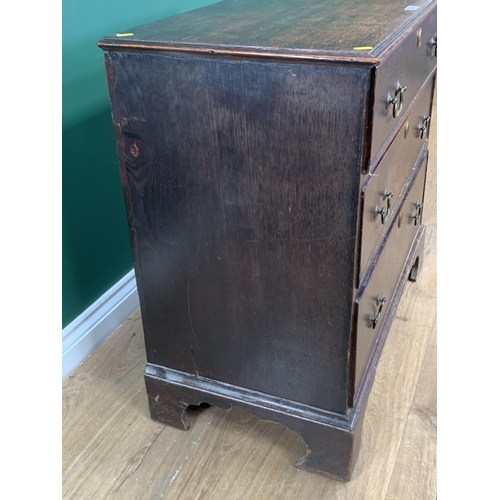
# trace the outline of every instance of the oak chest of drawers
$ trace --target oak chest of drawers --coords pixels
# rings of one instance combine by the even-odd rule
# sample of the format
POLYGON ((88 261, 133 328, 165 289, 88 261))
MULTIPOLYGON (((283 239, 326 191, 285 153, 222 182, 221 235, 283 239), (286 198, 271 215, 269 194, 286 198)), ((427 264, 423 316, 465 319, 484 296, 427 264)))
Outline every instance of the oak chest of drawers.
POLYGON ((303 436, 309 451, 296 463, 301 468, 342 480, 350 479, 360 442, 362 420, 377 362, 405 283, 416 279, 422 265, 424 192, 427 161, 427 149, 437 57, 436 2, 420 0, 409 6, 404 0, 346 1, 229 0, 102 39, 126 204, 147 350, 146 383, 152 418, 188 430, 185 407, 205 403, 229 409, 234 403, 250 406, 258 417, 283 424, 303 436))

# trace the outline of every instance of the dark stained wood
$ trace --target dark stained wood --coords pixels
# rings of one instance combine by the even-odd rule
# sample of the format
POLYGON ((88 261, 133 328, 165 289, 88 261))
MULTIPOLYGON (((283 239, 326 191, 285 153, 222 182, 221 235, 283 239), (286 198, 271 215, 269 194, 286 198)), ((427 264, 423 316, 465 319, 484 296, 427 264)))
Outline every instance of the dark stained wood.
POLYGON ((400 201, 398 197, 403 194, 402 189, 423 147, 426 147, 427 131, 422 134, 419 127, 423 122, 425 117, 430 117, 434 80, 431 76, 415 100, 410 114, 402 124, 394 140, 380 162, 373 166, 372 172, 367 176, 362 188, 361 201, 361 209, 363 213, 360 230, 361 234, 361 251, 358 278, 362 280, 362 275, 365 270, 371 255, 378 250, 377 244, 384 230, 388 228, 391 219, 396 213, 395 208, 400 201), (387 214, 389 201, 389 217, 376 214, 376 210, 384 209, 387 214), (387 191, 394 194, 389 199, 383 194, 387 191), (406 131, 406 123, 408 123, 408 128, 406 131))
MULTIPOLYGON (((406 280, 413 282, 419 277, 413 272, 417 264, 419 270, 424 263, 425 226, 421 225, 417 227, 416 234, 410 249, 396 285, 392 294, 392 298, 388 304, 383 317, 379 332, 376 338, 364 372, 358 384, 356 392, 354 392, 355 384, 355 370, 358 364, 354 363, 351 365, 352 375, 350 382, 349 400, 354 409, 361 407, 372 385, 378 361, 382 352, 389 331, 389 327, 400 300, 406 280)), ((355 360, 357 347, 356 343, 362 341, 356 334, 352 337, 357 340, 352 345, 352 355, 355 360)))
POLYGON ((234 403, 249 406, 259 417, 284 424, 304 437, 309 451, 298 463, 298 467, 345 481, 350 479, 359 447, 363 414, 380 353, 406 279, 416 280, 420 268, 425 228, 411 219, 423 194, 426 165, 426 137, 418 137, 418 123, 429 110, 434 80, 435 55, 426 49, 428 34, 435 31, 435 2, 427 2, 413 13, 403 13, 401 0, 380 0, 370 5, 351 1, 296 3, 228 0, 224 3, 135 30, 133 37, 103 39, 108 80, 144 328, 148 365, 145 373, 151 416, 180 430, 189 428, 185 407, 206 403, 229 409, 234 403), (400 117, 389 120, 379 107, 382 89, 399 77, 410 80, 400 117), (382 228, 371 229, 364 217, 385 187, 393 191, 393 215, 382 228), (381 293, 386 299, 375 329, 370 328, 369 317, 379 312, 373 300, 381 293), (355 36, 376 47, 356 54, 349 48, 355 36), (416 30, 422 27, 422 47, 416 48, 416 30), (407 139, 401 138, 405 120, 411 122, 407 139))
POLYGON ((388 301, 386 313, 381 320, 379 333, 364 377, 358 391, 354 408, 346 415, 325 411, 280 398, 272 397, 240 387, 148 364, 145 375, 150 410, 152 418, 182 430, 188 430, 190 426, 185 409, 192 404, 196 406, 206 403, 228 410, 235 404, 250 407, 258 418, 283 424, 300 435, 304 440, 307 447, 307 453, 297 461, 296 466, 302 469, 346 482, 352 478, 355 461, 360 449, 363 418, 375 370, 394 314, 405 285, 416 262, 422 263, 425 226, 419 226, 412 244, 403 266, 398 275, 392 298, 388 301))
MULTIPOLYGON (((427 166, 428 158, 426 158, 425 162, 413 183, 410 187, 409 193, 405 199, 404 203, 399 211, 397 222, 397 233, 404 233, 406 238, 408 238, 408 234, 412 234, 416 227, 420 225, 423 215, 425 207, 425 186, 427 174, 427 166), (418 213, 419 218, 415 222, 415 217, 418 213), (418 205, 422 205, 420 209, 418 205)), ((416 279, 411 279, 411 281, 416 281, 416 279)))
POLYGON ((298 418, 293 414, 288 413, 284 414, 264 408, 254 408, 254 414, 261 419, 280 423, 298 434, 304 439, 306 446, 306 453, 296 461, 296 467, 311 472, 342 481, 349 481, 352 476, 356 460, 360 450, 363 418, 366 407, 366 400, 360 400, 358 407, 352 411, 350 417, 345 419, 341 426, 334 418, 329 422, 322 422, 318 419, 311 420, 298 418))
POLYGON ((354 0, 310 0, 306 2, 295 0, 226 0, 209 6, 142 26, 123 30, 122 33, 133 33, 133 36, 122 37, 110 36, 103 38, 101 43, 107 47, 138 44, 144 46, 151 44, 156 46, 160 45, 233 49, 241 48, 245 50, 259 48, 312 51, 312 52, 327 51, 354 52, 354 47, 376 47, 405 23, 412 23, 431 2, 427 0, 414 0, 411 5, 418 6, 418 10, 405 10, 409 3, 404 0, 378 0, 368 4, 354 0))
MULTIPOLYGON (((119 46, 119 51, 123 53, 128 52, 132 52, 144 54, 152 53, 156 54, 167 53, 171 55, 184 57, 189 56, 209 58, 225 58, 245 60, 251 59, 255 61, 273 61, 296 62, 308 64, 314 64, 323 63, 328 64, 332 63, 342 65, 366 66, 372 67, 379 62, 378 58, 351 52, 335 52, 335 53, 303 51, 298 50, 290 51, 282 50, 244 49, 222 49, 202 47, 144 44, 128 44, 124 43, 119 46)), ((96 44, 103 49, 111 51, 116 50, 116 46, 107 44, 103 42, 96 44)))
POLYGON ((146 373, 144 377, 148 396, 148 400, 151 417, 157 421, 182 430, 190 430, 190 422, 186 412, 187 406, 199 406, 205 403, 219 408, 228 410, 232 408, 233 404, 223 397, 218 397, 212 394, 206 394, 192 388, 188 389, 184 386, 180 386, 169 383, 159 377, 156 371, 151 370, 152 374, 146 373))
POLYGON ((354 391, 358 388, 366 368, 379 332, 379 329, 393 295, 400 271, 407 257, 410 248, 421 223, 421 218, 415 223, 413 217, 417 212, 415 205, 417 201, 423 202, 423 195, 428 157, 426 149, 419 159, 408 181, 404 196, 394 208, 395 217, 390 220, 391 230, 382 243, 382 248, 376 256, 376 261, 371 263, 370 276, 360 285, 356 302, 359 306, 357 317, 357 328, 356 332, 357 342, 355 353, 356 369, 354 391), (374 329, 372 319, 376 317, 380 310, 380 318, 374 329), (381 304, 379 297, 385 298, 385 303, 381 304))
POLYGON ((428 12, 424 18, 410 27, 389 46, 383 46, 380 51, 380 63, 376 68, 372 142, 370 162, 374 160, 379 152, 392 140, 391 132, 398 128, 407 118, 407 112, 411 103, 436 66, 437 58, 433 56, 430 47, 430 41, 436 33, 437 25, 437 9, 435 4, 428 12), (398 83, 406 87, 406 91, 403 94, 403 108, 399 116, 394 118, 392 111, 392 105, 388 107, 388 94, 394 97, 398 83), (420 28, 422 32, 422 40, 420 48, 417 48, 417 32, 420 28))
POLYGON ((305 414, 300 414, 294 406, 288 407, 280 401, 267 402, 267 406, 261 405, 265 394, 260 397, 234 387, 227 388, 207 380, 204 385, 201 376, 178 386, 161 377, 167 373, 148 365, 145 378, 151 415, 153 419, 182 430, 189 430, 190 426, 186 411, 187 406, 196 406, 206 403, 227 410, 232 408, 235 403, 250 407, 259 419, 280 423, 297 433, 306 441, 307 453, 297 460, 296 467, 336 479, 345 481, 350 479, 356 458, 359 451, 362 419, 358 419, 358 427, 353 429, 348 420, 339 418, 335 415, 325 415, 312 408, 305 414), (330 453, 333 447, 337 453, 330 453))
POLYGON ((113 108, 128 196, 132 202, 140 279, 139 287, 148 349, 148 361, 332 410, 346 411, 347 371, 345 353, 349 345, 360 162, 364 123, 363 102, 367 94, 369 72, 363 70, 284 64, 270 64, 132 54, 110 53, 115 99, 113 108), (322 387, 334 383, 326 395, 322 387), (287 373, 296 373, 296 379, 287 378, 287 373))

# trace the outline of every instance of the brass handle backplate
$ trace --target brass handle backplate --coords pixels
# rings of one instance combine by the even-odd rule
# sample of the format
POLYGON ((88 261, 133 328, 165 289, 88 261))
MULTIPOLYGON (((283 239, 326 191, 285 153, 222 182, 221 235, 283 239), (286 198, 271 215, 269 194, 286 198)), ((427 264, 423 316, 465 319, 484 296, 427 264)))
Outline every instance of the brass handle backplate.
POLYGON ((379 207, 378 204, 375 208, 375 220, 380 214, 382 224, 385 224, 387 217, 387 215, 385 207, 379 207))
POLYGON ((384 201, 386 201, 386 207, 379 207, 379 204, 375 208, 374 216, 375 220, 380 214, 382 224, 385 224, 389 218, 391 214, 391 198, 395 195, 386 188, 382 196, 384 201))
POLYGON ((395 98, 389 92, 387 99, 387 109, 392 105, 393 106, 392 113, 393 117, 395 118, 399 116, 403 108, 403 94, 407 89, 407 87, 400 84, 398 81, 396 85, 395 98))
POLYGON ((417 226, 420 224, 422 219, 423 203, 422 203, 418 201, 415 203, 416 211, 414 214, 412 211, 412 220, 414 221, 414 225, 417 226))
POLYGON ((372 314, 369 318, 370 328, 375 329, 380 319, 381 314, 382 310, 383 307, 386 302, 386 297, 382 297, 381 295, 378 295, 377 300, 376 298, 378 309, 378 310, 376 314, 372 314))
POLYGON ((388 189, 385 189, 383 195, 383 199, 386 200, 387 204, 387 205, 388 217, 391 211, 390 201, 394 195, 394 193, 389 191, 388 189))
POLYGON ((437 59, 437 35, 433 36, 435 37, 432 37, 429 43, 430 45, 430 51, 431 57, 436 57, 437 59))
POLYGON ((426 132, 427 132, 427 138, 428 136, 428 130, 430 122, 430 116, 423 115, 422 121, 418 126, 418 128, 420 132, 420 138, 423 139, 426 132))

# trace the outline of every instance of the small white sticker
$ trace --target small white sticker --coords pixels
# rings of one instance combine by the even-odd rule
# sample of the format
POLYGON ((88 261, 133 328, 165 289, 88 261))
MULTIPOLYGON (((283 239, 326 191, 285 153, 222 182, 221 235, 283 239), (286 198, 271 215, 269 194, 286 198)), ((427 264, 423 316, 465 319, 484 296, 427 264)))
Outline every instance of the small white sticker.
POLYGON ((418 9, 419 7, 420 6, 415 6, 409 5, 411 6, 407 6, 404 10, 405 11, 413 11, 418 9))

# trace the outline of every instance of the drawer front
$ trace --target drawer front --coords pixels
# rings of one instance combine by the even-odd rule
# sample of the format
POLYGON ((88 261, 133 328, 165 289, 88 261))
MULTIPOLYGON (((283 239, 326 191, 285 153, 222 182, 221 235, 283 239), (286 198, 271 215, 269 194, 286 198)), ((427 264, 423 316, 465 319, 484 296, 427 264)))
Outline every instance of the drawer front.
POLYGON ((414 181, 410 191, 398 213, 397 222, 395 220, 395 231, 399 234, 399 238, 411 244, 418 227, 422 222, 425 190, 426 168, 428 157, 426 156, 418 174, 414 181))
POLYGON ((402 189, 427 139, 430 122, 433 86, 433 78, 430 78, 417 98, 415 105, 407 120, 403 123, 394 140, 387 152, 379 163, 374 172, 370 173, 362 188, 361 199, 362 208, 360 261, 358 275, 359 281, 367 265, 370 257, 384 229, 389 223, 394 214, 392 208, 398 204, 402 189))
POLYGON ((423 201, 427 161, 427 153, 415 168, 409 185, 410 189, 406 196, 397 218, 394 222, 386 243, 371 275, 368 284, 360 290, 359 295, 356 300, 358 307, 355 360, 355 391, 357 391, 367 365, 393 294, 394 290, 415 236, 422 219, 423 201))
POLYGON ((381 61, 376 69, 373 127, 370 162, 374 159, 387 141, 391 139, 392 134, 404 118, 409 106, 437 64, 437 45, 433 45, 437 40, 437 12, 435 6, 420 22, 415 24, 409 32, 400 41, 396 42, 388 55, 381 61), (416 47, 420 38, 420 46, 416 47))

